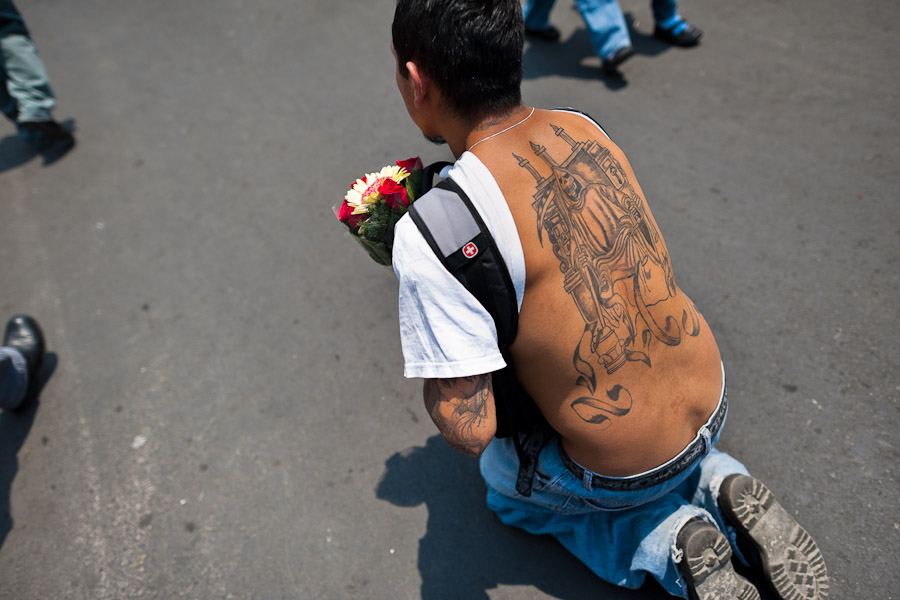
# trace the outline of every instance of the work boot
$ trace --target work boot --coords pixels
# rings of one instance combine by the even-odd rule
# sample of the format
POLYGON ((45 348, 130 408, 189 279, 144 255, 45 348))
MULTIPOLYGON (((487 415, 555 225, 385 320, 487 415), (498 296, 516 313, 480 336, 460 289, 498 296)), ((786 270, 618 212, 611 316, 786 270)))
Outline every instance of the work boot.
POLYGON ((762 570, 780 600, 826 600, 829 593, 829 581, 826 566, 820 550, 808 532, 796 522, 776 500, 774 494, 761 482, 753 477, 741 474, 734 474, 727 477, 720 488, 719 503, 725 519, 735 526, 739 534, 750 540, 758 553, 762 570))
POLYGON ((731 563, 732 551, 726 536, 714 526, 699 517, 688 522, 677 534, 676 547, 682 552, 681 567, 691 600, 760 600, 759 592, 749 581, 737 574, 731 563))

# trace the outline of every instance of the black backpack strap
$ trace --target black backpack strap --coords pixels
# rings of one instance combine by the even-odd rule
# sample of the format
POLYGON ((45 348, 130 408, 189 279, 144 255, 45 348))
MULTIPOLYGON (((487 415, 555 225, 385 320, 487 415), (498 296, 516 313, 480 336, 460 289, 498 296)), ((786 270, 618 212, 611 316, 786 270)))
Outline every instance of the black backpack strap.
MULTIPOLYGON (((534 402, 515 377, 508 350, 516 336, 518 320, 518 303, 511 277, 494 239, 471 200, 457 184, 448 178, 442 181, 427 194, 423 195, 410 206, 410 216, 427 242, 446 269, 457 278, 491 315, 497 328, 498 344, 508 366, 492 374, 497 421, 497 438, 512 436, 519 462, 516 489, 523 496, 530 497, 539 453, 549 439, 552 431, 534 402)), ((426 170, 423 179, 423 189, 429 189, 433 175, 446 164, 436 169, 426 170)))
POLYGON ((499 346, 502 351, 511 345, 517 333, 518 305, 513 284, 506 265, 493 237, 469 198, 457 184, 448 178, 440 182, 427 194, 422 196, 410 206, 409 213, 423 236, 447 270, 457 278, 484 307, 492 317, 497 328, 499 346))
POLYGON ((447 167, 451 167, 453 163, 445 161, 439 161, 430 164, 424 167, 420 187, 419 197, 423 195, 432 189, 435 175, 439 175, 442 170, 447 167))
POLYGON ((508 352, 503 353, 508 366, 493 373, 493 384, 498 426, 497 438, 512 437, 519 464, 516 483, 517 493, 530 498, 539 454, 551 437, 553 431, 534 401, 522 387, 512 368, 508 352))

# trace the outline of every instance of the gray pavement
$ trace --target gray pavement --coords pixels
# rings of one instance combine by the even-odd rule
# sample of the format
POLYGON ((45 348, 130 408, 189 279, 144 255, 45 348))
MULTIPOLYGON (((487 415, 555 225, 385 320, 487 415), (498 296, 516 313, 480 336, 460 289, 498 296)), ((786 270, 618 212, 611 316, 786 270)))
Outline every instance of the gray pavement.
MULTIPOLYGON (((421 407, 419 382, 402 379, 393 273, 369 262, 333 221, 331 209, 355 177, 398 158, 447 159, 446 150, 427 145, 410 123, 395 88, 389 42, 392 0, 207 0, 146 2, 19 0, 60 98, 56 116, 75 125, 79 146, 52 165, 26 151, 7 122, 0 125, 0 318, 27 311, 44 323, 49 351, 39 403, 24 415, 0 414, 0 599, 224 598, 629 599, 666 597, 654 584, 632 593, 602 583, 552 541, 502 527, 485 508, 476 464, 446 448, 421 407)), ((732 406, 721 444, 764 480, 818 540, 832 573, 832 598, 898 599, 900 398, 898 304, 900 243, 897 3, 887 0, 730 3, 684 0, 681 10, 707 34, 697 50, 668 49, 652 41, 648 2, 621 0, 635 20, 637 55, 625 65, 626 82, 603 81, 579 16, 564 0, 552 13, 563 43, 527 46, 525 101, 540 106, 576 105, 597 117, 629 156, 668 242, 679 280, 710 322, 726 359, 732 406)))

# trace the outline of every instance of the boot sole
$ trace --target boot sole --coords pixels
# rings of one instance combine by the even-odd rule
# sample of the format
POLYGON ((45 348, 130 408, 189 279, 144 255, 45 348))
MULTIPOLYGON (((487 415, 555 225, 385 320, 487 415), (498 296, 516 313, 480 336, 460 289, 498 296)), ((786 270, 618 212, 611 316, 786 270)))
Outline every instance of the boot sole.
POLYGON ((777 501, 773 493, 760 480, 744 475, 732 475, 723 482, 720 493, 720 504, 726 519, 738 528, 739 532, 750 539, 759 552, 764 573, 781 600, 826 600, 829 594, 829 580, 824 559, 817 545, 808 532, 794 520, 777 501))
POLYGON ((709 524, 688 534, 681 542, 683 553, 683 569, 693 600, 760 600, 760 595, 753 585, 735 572, 731 563, 732 552, 728 541, 722 532, 709 524))

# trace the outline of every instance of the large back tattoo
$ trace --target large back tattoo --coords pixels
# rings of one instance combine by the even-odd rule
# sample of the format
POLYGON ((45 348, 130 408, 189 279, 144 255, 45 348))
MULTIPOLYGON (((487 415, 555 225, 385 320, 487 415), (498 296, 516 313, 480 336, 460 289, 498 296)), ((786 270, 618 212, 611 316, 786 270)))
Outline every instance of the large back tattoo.
POLYGON ((598 398, 596 366, 611 375, 628 362, 640 362, 651 368, 654 343, 679 346, 683 335, 697 336, 701 330, 695 307, 688 301, 680 316, 673 314, 673 300, 678 293, 668 255, 656 224, 648 218, 645 201, 629 181, 621 165, 608 148, 595 141, 576 141, 563 128, 550 124, 556 135, 567 143, 571 151, 564 160, 553 159, 544 146, 531 143, 531 152, 541 161, 540 170, 526 158, 513 154, 519 165, 536 179, 533 207, 535 211, 538 237, 543 248, 545 232, 564 278, 564 286, 584 319, 585 328, 573 354, 573 365, 578 374, 576 384, 586 390, 586 394, 573 401, 570 406, 582 420, 603 428, 610 427, 612 418, 627 415, 632 408, 633 397, 627 388, 617 384, 603 391, 604 398, 598 398))

